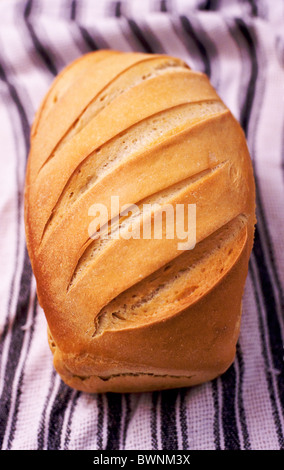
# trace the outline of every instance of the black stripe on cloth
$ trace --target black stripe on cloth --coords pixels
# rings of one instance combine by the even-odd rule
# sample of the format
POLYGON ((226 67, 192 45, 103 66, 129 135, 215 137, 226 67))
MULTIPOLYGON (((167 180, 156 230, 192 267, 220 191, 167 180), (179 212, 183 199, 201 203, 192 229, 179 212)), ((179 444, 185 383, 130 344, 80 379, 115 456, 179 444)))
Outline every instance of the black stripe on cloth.
POLYGON ((109 49, 110 47, 106 40, 94 26, 87 28, 85 25, 84 29, 89 35, 89 37, 91 37, 95 44, 98 49, 109 49))
POLYGON ((71 20, 75 20, 76 16, 77 2, 76 0, 72 0, 71 2, 70 9, 70 13, 71 11, 70 16, 71 20))
MULTIPOLYGON (((34 4, 32 11, 29 16, 28 20, 31 24, 37 36, 37 39, 40 41, 41 45, 48 54, 54 64, 54 68, 57 72, 64 67, 66 62, 65 57, 61 55, 60 43, 57 38, 55 39, 52 22, 48 22, 49 26, 45 21, 41 21, 41 17, 45 20, 44 8, 43 7, 43 2, 39 2, 36 0, 34 4)), ((36 55, 40 62, 39 66, 42 66, 42 59, 32 44, 32 50, 29 47, 29 55, 31 52, 36 55)), ((24 17, 25 10, 20 9, 20 15, 24 17)), ((60 10, 57 17, 60 18, 60 10)), ((29 42, 30 40, 29 35, 24 35, 28 37, 29 42)), ((36 67, 38 67, 38 59, 37 61, 36 67)), ((26 29, 26 24, 24 21, 24 25, 26 29)))
POLYGON ((147 23, 146 18, 144 22, 143 20, 143 28, 139 27, 141 32, 143 31, 143 37, 146 38, 148 44, 151 44, 151 48, 154 53, 163 54, 167 53, 163 45, 158 38, 154 33, 149 27, 147 23))
MULTIPOLYGON (((26 157, 27 158, 29 152, 30 142, 30 127, 24 106, 23 105, 15 86, 11 82, 7 77, 3 64, 0 63, 0 78, 6 85, 8 89, 10 97, 16 108, 19 116, 21 125, 22 133, 25 145, 26 157)), ((17 188, 19 192, 21 188, 17 188)))
MULTIPOLYGON (((9 359, 4 372, 5 379, 5 383, 0 401, 0 448, 2 448, 6 428, 8 423, 9 411, 12 405, 11 400, 11 393, 24 339, 25 333, 19 326, 26 323, 30 298, 31 279, 32 275, 31 266, 27 252, 25 249, 17 305, 11 330, 10 332, 7 320, 5 326, 1 339, 2 345, 9 332, 11 338, 8 355, 9 359)), ((18 115, 25 147, 25 154, 28 155, 29 147, 29 125, 25 110, 15 86, 8 80, 3 63, 0 66, 0 79, 6 84, 12 103, 15 105, 18 115)), ((17 236, 16 259, 10 296, 9 308, 11 304, 11 298, 14 287, 16 273, 19 268, 19 256, 20 232, 21 216, 22 190, 18 185, 17 190, 18 199, 17 218, 17 236)), ((19 185, 19 179, 17 175, 16 180, 19 185)), ((17 164, 17 173, 19 166, 17 164)), ((9 319, 9 312, 7 317, 9 319)))
POLYGON ((4 375, 5 377, 5 385, 1 396, 0 437, 0 449, 2 445, 9 415, 10 408, 15 405, 12 402, 12 390, 16 372, 22 351, 22 347, 24 339, 25 333, 20 327, 21 325, 26 323, 28 310, 30 299, 31 277, 32 276, 29 258, 26 249, 25 253, 20 283, 20 288, 14 320, 11 333, 11 339, 8 356, 9 358, 4 375))
POLYGON ((123 449, 125 449, 126 444, 126 440, 128 428, 130 422, 131 414, 131 394, 127 393, 126 392, 123 396, 125 404, 125 415, 124 420, 123 439, 123 449))
POLYGON ((163 12, 168 12, 167 1, 168 0, 161 0, 160 3, 160 11, 163 12))
POLYGON ((133 35, 126 17, 122 14, 121 17, 116 20, 117 21, 117 25, 120 29, 123 36, 128 44, 131 51, 140 52, 145 52, 145 51, 139 40, 133 35))
POLYGON ((161 406, 160 410, 161 428, 161 442, 163 450, 174 450, 178 449, 178 442, 176 418, 177 407, 177 403, 179 392, 180 391, 177 389, 161 391, 161 406))
MULTIPOLYGON (((8 97, 3 96, 3 104, 5 100, 7 110, 10 116, 10 120, 14 137, 14 141, 19 147, 19 137, 18 132, 21 132, 24 140, 25 152, 27 156, 29 149, 29 125, 26 113, 15 87, 9 80, 2 64, 0 64, 0 80, 6 85, 8 97), (14 104, 16 112, 19 117, 20 129, 16 128, 15 125, 16 120, 12 114, 13 108, 10 104, 10 98, 14 104)), ((9 314, 11 307, 12 299, 14 294, 16 274, 18 270, 20 246, 20 222, 22 202, 22 192, 20 187, 19 162, 21 151, 18 147, 16 153, 17 157, 16 174, 16 178, 15 178, 17 189, 16 193, 17 195, 17 213, 16 236, 15 264, 9 296, 8 303, 7 314, 3 329, 0 336, 1 337, 0 346, 0 356, 2 356, 3 346, 8 333, 10 324, 9 319, 9 314)))
POLYGON ((57 377, 57 374, 53 368, 52 370, 50 384, 46 397, 44 406, 42 412, 39 427, 37 434, 37 450, 45 450, 45 432, 46 424, 45 424, 47 419, 46 416, 48 408, 49 401, 55 386, 55 382, 57 377))
POLYGON ((98 411, 97 426, 97 449, 99 450, 103 450, 103 431, 104 411, 103 394, 98 394, 96 399, 98 411))
POLYGON ((99 48, 93 37, 91 36, 86 28, 80 25, 78 25, 78 27, 83 39, 87 45, 90 50, 93 51, 98 50, 99 48))
POLYGON ((64 416, 66 412, 68 405, 70 399, 72 394, 73 390, 61 381, 60 384, 59 389, 54 400, 53 404, 49 418, 48 435, 47 440, 47 450, 57 450, 61 448, 62 433, 62 429, 64 420, 64 416))
POLYGON ((77 0, 72 0, 70 7, 70 17, 71 19, 77 27, 80 34, 88 49, 89 50, 93 51, 101 49, 109 49, 109 46, 103 37, 99 33, 97 30, 95 31, 93 26, 91 29, 81 25, 77 20, 78 14, 78 4, 77 0))
MULTIPOLYGON (((269 342, 270 350, 272 354, 273 368, 279 371, 277 375, 277 389, 272 394, 272 388, 270 398, 274 400, 273 395, 277 394, 281 400, 282 408, 282 413, 284 409, 284 385, 283 362, 283 341, 281 335, 281 330, 276 310, 275 299, 271 280, 267 268, 260 238, 260 234, 258 228, 256 228, 253 252, 254 253, 258 271, 259 278, 263 295, 263 303, 265 308, 269 338, 269 342)), ((281 438, 282 446, 284 441, 283 432, 279 428, 278 433, 281 438)))
POLYGON ((157 424, 157 411, 159 396, 159 392, 153 392, 152 395, 151 417, 150 419, 151 431, 151 441, 153 451, 158 449, 158 445, 157 424))
POLYGON ((121 11, 120 14, 123 18, 120 24, 123 34, 133 50, 137 51, 141 51, 147 53, 157 53, 164 54, 165 50, 163 45, 155 34, 145 21, 143 22, 143 26, 140 21, 139 24, 132 18, 128 18, 122 15, 121 11), (125 21, 127 23, 130 34, 125 31, 124 25, 125 21))
POLYGON ((106 450, 116 450, 120 449, 120 433, 121 429, 122 407, 122 394, 114 394, 108 393, 106 394, 108 406, 107 425, 107 437, 106 450))
MULTIPOLYGON (((82 38, 82 35, 77 23, 76 22, 75 17, 76 19, 76 0, 72 0, 71 4, 67 4, 69 5, 69 17, 71 21, 66 20, 66 27, 71 30, 70 31, 70 35, 72 39, 72 40, 81 54, 85 54, 90 51, 89 47, 82 38)), ((65 18, 65 9, 63 9, 64 15, 65 18)), ((67 6, 67 10, 68 12, 68 8, 67 6)))
POLYGON ((33 44, 35 49, 45 65, 47 69, 53 76, 57 75, 57 69, 53 60, 51 52, 45 47, 43 45, 40 41, 31 23, 30 18, 31 13, 33 4, 33 0, 27 0, 24 10, 24 17, 25 23, 33 44))
POLYGON ((114 13, 115 17, 119 18, 120 16, 121 18, 121 2, 119 1, 115 2, 114 3, 114 13))
POLYGON ((253 253, 249 267, 249 271, 252 282, 255 300, 257 307, 259 326, 261 337, 262 356, 264 360, 265 366, 265 373, 270 401, 273 412, 272 413, 272 417, 274 420, 275 428, 280 448, 282 451, 284 448, 284 441, 278 409, 276 401, 276 395, 274 392, 273 379, 274 371, 272 370, 269 358, 269 352, 265 340, 266 335, 265 318, 264 320, 265 313, 263 313, 264 304, 263 293, 258 285, 257 276, 258 278, 258 273, 257 262, 253 253))
POLYGON ((198 6, 198 9, 202 11, 212 11, 212 1, 210 0, 204 0, 200 2, 198 6))
POLYGON ((70 413, 68 419, 67 427, 66 432, 64 439, 64 450, 68 450, 69 446, 71 432, 72 426, 72 421, 74 413, 77 403, 78 400, 81 395, 81 392, 79 391, 75 391, 74 393, 73 391, 73 396, 71 400, 71 408, 70 413))
MULTIPOLYGON (((255 228, 255 237, 253 250, 256 257, 262 290, 264 295, 264 300, 269 321, 268 324, 271 341, 271 349, 273 353, 273 361, 276 368, 280 370, 283 368, 282 345, 281 329, 280 326, 277 313, 276 301, 273 288, 272 281, 270 277, 261 240, 260 231, 258 227, 255 228)), ((281 394, 282 402, 284 407, 284 399, 283 395, 284 389, 283 377, 281 373, 279 376, 279 390, 281 394)))
POLYGON ((244 450, 250 450, 251 446, 249 436, 246 419, 243 396, 243 388, 244 378, 245 364, 243 358, 243 356, 239 342, 238 341, 236 349, 236 357, 235 362, 237 363, 239 371, 239 379, 237 385, 237 396, 238 400, 237 402, 239 418, 242 434, 243 446, 244 450))
POLYGON ((199 19, 203 16, 199 14, 194 18, 194 22, 193 26, 195 31, 198 33, 198 37, 203 46, 206 53, 205 68, 207 63, 206 60, 208 61, 208 66, 210 70, 210 80, 212 85, 218 90, 219 86, 220 76, 219 55, 217 51, 216 47, 213 41, 207 34, 206 29, 206 22, 203 28, 201 20, 199 19))
POLYGON ((237 27, 241 33, 246 42, 247 50, 249 54, 251 65, 251 72, 247 88, 244 104, 241 110, 240 119, 240 123, 247 137, 248 136, 249 126, 252 110, 255 93, 255 85, 257 80, 258 74, 258 68, 256 52, 251 34, 250 34, 246 24, 242 19, 236 17, 235 22, 237 27))
MULTIPOLYGON (((17 191, 17 212, 16 217, 17 221, 16 226, 16 238, 15 257, 15 261, 10 290, 9 291, 8 303, 7 312, 6 318, 0 335, 0 357, 2 357, 3 351, 3 347, 6 339, 9 332, 10 323, 9 318, 9 313, 11 310, 11 306, 13 298, 15 288, 16 280, 16 274, 18 270, 19 259, 20 247, 20 226, 19 219, 20 221, 21 201, 21 195, 20 191, 17 191)), ((19 189, 20 186, 18 172, 16 174, 16 184, 19 189)), ((17 134, 15 131, 14 126, 13 129, 15 142, 17 142, 17 134)), ((10 121, 13 122, 13 118, 14 117, 10 116, 10 121)), ((1 64, 0 66, 0 77, 1 75, 1 64)), ((8 107, 9 112, 10 107, 8 107)))
POLYGON ((236 389, 236 373, 235 368, 233 365, 221 376, 222 386, 222 396, 223 400, 221 414, 222 412, 222 423, 224 435, 224 450, 240 450, 240 439, 239 439, 237 423, 236 418, 235 399, 236 389))
POLYGON ((181 431, 182 441, 182 448, 183 450, 187 450, 189 449, 188 436, 188 432, 186 416, 186 399, 187 389, 181 389, 180 392, 180 405, 179 414, 181 431))
POLYGON ((255 17, 259 16, 258 15, 258 7, 256 2, 254 1, 256 0, 248 0, 251 8, 251 15, 255 17))
POLYGON ((206 48, 205 48, 203 43, 199 38, 195 30, 192 25, 187 16, 181 14, 180 18, 180 22, 184 31, 185 31, 186 35, 188 35, 195 44, 197 49, 204 64, 204 72, 210 79, 211 75, 211 67, 210 62, 206 48))
POLYGON ((220 412, 220 405, 219 401, 218 384, 219 378, 217 378, 211 381, 212 392, 212 395, 214 407, 214 414, 213 429, 214 439, 215 449, 217 450, 221 450, 221 445, 220 424, 220 418, 219 420, 220 412))
POLYGON ((144 51, 148 53, 153 53, 155 52, 153 48, 151 43, 149 42, 141 28, 138 25, 136 21, 132 18, 128 18, 127 21, 130 29, 133 35, 141 45, 144 51))
POLYGON ((28 331, 28 343, 27 348, 25 353, 25 357, 20 375, 17 386, 17 390, 16 399, 14 405, 14 410, 10 430, 7 449, 10 450, 14 436, 20 404, 24 374, 24 369, 27 358, 29 353, 32 340, 34 333, 34 325, 35 319, 37 312, 37 297, 35 296, 33 307, 33 311, 31 325, 28 331))
POLYGON ((227 371, 219 378, 222 388, 222 404, 221 411, 216 393, 215 386, 213 389, 213 394, 214 406, 216 407, 215 414, 214 425, 215 445, 218 450, 220 447, 220 435, 219 422, 220 410, 222 418, 221 420, 224 439, 224 450, 239 450, 243 449, 248 450, 250 449, 249 433, 247 428, 243 397, 243 392, 244 364, 242 352, 239 343, 237 343, 235 361, 227 371))

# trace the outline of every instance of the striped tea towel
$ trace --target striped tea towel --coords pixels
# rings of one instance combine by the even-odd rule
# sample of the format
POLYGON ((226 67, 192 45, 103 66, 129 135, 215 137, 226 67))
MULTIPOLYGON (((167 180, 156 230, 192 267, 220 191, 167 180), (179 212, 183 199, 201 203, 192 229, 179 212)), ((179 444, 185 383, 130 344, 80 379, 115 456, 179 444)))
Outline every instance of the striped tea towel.
POLYGON ((284 2, 280 0, 161 0, 101 1, 82 0, 0 0, 0 134, 1 138, 0 183, 0 368, 0 441, 2 450, 71 449, 97 450, 164 449, 284 449, 283 291, 284 281, 284 155, 284 2), (243 317, 235 362, 223 376, 209 383, 188 389, 136 394, 86 394, 69 389, 54 371, 46 337, 46 321, 36 298, 36 287, 26 249, 23 218, 23 196, 25 168, 29 147, 29 133, 36 109, 56 74, 68 63, 86 52, 101 48, 166 53, 182 58, 193 68, 207 73, 218 93, 240 122, 246 134, 255 172, 258 221, 243 302, 243 317))

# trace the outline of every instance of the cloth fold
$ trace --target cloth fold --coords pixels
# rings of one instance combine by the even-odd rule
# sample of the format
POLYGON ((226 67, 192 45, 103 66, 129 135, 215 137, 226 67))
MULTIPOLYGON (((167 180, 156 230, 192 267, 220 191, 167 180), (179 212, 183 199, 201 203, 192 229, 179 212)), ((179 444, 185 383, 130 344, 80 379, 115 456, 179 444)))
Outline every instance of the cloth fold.
POLYGON ((192 0, 158 1, 26 0, 0 0, 0 133, 1 137, 0 212, 0 446, 1 450, 72 449, 144 450, 221 449, 284 449, 284 369, 283 365, 284 307, 284 217, 283 153, 284 147, 284 5, 282 0, 192 0), (72 390, 63 383, 53 369, 51 353, 48 348, 45 317, 37 301, 36 286, 26 249, 23 216, 24 183, 30 131, 36 110, 55 76, 64 66, 84 53, 101 48, 169 54, 182 58, 194 69, 207 73, 217 92, 239 121, 245 132, 255 172, 258 221, 243 301, 243 315, 235 362, 225 374, 209 383, 187 389, 137 394, 87 394, 72 390))

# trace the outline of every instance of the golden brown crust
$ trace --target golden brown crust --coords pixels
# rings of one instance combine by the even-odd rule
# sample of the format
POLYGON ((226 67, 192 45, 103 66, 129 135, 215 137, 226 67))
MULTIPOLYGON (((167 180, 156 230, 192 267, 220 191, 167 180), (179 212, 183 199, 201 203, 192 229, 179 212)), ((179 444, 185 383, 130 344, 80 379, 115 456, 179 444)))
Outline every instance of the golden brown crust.
MULTIPOLYGON (((36 117, 31 136, 31 149, 27 171, 25 197, 25 216, 27 245, 37 283, 39 300, 45 312, 49 328, 49 343, 54 356, 54 364, 64 381, 73 387, 90 392, 114 391, 118 392, 152 390, 192 385, 209 380, 224 372, 233 361, 239 332, 241 301, 253 239, 255 205, 254 184, 251 162, 242 130, 203 74, 194 72, 180 60, 165 56, 101 51, 84 56, 63 71, 52 86, 36 117), (91 219, 88 210, 93 203, 103 203, 110 211, 112 195, 119 196, 119 212, 125 203, 136 204, 142 211, 140 215, 123 218, 122 227, 130 225, 141 231, 144 203, 172 204, 176 212, 177 204, 196 204, 196 248, 179 252, 177 235, 172 239, 129 239, 121 238, 92 240, 88 230, 91 219)), ((151 224, 154 215, 145 213, 151 224)))

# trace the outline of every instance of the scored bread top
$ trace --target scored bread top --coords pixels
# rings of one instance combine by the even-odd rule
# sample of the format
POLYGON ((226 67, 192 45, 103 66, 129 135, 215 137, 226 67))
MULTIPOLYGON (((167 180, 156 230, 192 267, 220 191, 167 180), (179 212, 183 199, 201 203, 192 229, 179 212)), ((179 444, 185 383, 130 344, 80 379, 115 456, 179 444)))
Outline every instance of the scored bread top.
MULTIPOLYGON (((252 244, 254 217, 254 187, 251 164, 243 132, 204 74, 193 71, 180 59, 162 55, 100 51, 82 57, 69 66, 58 76, 37 113, 31 134, 31 148, 26 176, 25 209, 27 244, 36 279, 39 299, 45 313, 54 343, 66 354, 95 354, 98 342, 107 331, 138 329, 144 325, 163 321, 195 303, 213 288, 234 265, 245 250, 248 259, 252 244), (134 213, 123 219, 122 227, 126 230, 130 224, 139 230, 144 215, 151 218, 153 213, 143 214, 145 204, 196 204, 196 248, 179 252, 177 239, 91 239, 88 231, 91 220, 88 209, 95 203, 104 204, 110 215, 112 195, 119 196, 119 209, 125 204, 136 204, 141 210, 138 215, 134 213)), ((116 223, 107 219, 110 227, 116 223)))

